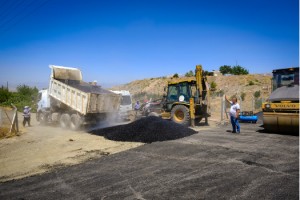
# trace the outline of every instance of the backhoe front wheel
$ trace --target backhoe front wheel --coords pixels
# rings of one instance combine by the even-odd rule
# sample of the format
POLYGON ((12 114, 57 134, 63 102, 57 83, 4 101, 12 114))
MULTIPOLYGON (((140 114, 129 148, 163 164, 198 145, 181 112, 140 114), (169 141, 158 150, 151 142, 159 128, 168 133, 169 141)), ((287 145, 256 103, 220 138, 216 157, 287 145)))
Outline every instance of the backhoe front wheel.
POLYGON ((174 122, 179 124, 188 126, 190 122, 190 114, 189 110, 186 106, 182 105, 177 105, 173 107, 171 111, 171 118, 173 122, 174 120, 174 122))

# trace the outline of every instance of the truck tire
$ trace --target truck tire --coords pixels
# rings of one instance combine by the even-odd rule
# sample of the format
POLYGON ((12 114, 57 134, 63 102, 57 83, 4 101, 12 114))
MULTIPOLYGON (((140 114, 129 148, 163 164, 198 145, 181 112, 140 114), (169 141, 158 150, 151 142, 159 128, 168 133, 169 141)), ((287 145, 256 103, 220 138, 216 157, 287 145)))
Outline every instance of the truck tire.
POLYGON ((41 111, 38 115, 38 120, 41 125, 45 125, 47 122, 48 115, 42 112, 41 111))
POLYGON ((190 122, 190 114, 189 110, 186 106, 182 105, 177 105, 173 107, 171 111, 171 118, 173 122, 174 120, 174 122, 179 124, 188 126, 190 122))
POLYGON ((77 130, 81 127, 82 121, 81 117, 79 116, 81 115, 76 114, 72 114, 71 117, 70 124, 70 128, 73 130, 77 130))
POLYGON ((71 119, 70 115, 66 113, 65 113, 61 115, 60 122, 60 126, 63 128, 69 128, 71 119))

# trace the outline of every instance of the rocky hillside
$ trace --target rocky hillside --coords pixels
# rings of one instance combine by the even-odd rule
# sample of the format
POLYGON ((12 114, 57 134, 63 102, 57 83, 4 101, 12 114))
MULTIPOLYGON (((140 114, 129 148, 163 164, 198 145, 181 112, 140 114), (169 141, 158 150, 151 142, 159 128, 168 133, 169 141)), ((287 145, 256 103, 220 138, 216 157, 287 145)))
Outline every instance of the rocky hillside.
MULTIPOLYGON (((207 76, 210 85, 213 81, 216 85, 215 89, 212 93, 215 95, 219 96, 225 93, 228 97, 235 95, 244 96, 244 99, 248 99, 253 96, 256 91, 260 91, 260 97, 266 98, 270 95, 271 79, 271 75, 252 74, 250 75, 244 75, 222 76, 207 76)), ((133 81, 129 83, 122 85, 113 87, 110 89, 117 90, 126 90, 130 91, 134 98, 134 100, 143 100, 146 94, 148 98, 160 98, 164 93, 164 88, 167 84, 172 78, 161 77, 163 78, 155 78, 140 80, 133 81)))

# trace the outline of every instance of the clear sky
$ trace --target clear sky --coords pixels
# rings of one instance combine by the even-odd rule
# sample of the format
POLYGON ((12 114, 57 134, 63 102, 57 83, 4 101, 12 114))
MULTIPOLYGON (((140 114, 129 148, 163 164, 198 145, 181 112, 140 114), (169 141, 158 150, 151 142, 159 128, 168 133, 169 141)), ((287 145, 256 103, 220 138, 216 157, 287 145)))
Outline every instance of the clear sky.
POLYGON ((299 0, 97 0, 0 0, 0 84, 6 84, 7 80, 11 86, 23 83, 31 85, 47 85, 50 73, 49 64, 78 67, 82 70, 84 80, 89 81, 96 80, 104 86, 109 86, 129 82, 133 80, 170 75, 176 73, 183 74, 190 70, 194 70, 196 64, 202 64, 204 69, 209 71, 216 70, 222 65, 233 65, 238 64, 246 68, 252 73, 269 73, 275 68, 299 66, 299 0))

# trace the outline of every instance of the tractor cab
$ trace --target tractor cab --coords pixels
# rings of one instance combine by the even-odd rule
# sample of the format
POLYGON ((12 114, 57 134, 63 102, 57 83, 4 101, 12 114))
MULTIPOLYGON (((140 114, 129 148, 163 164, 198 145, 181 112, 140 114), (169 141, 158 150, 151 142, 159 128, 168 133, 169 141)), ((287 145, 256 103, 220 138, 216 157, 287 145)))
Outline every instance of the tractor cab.
POLYGON ((191 97, 195 97, 196 87, 196 81, 182 81, 178 82, 170 82, 167 89, 167 94, 165 97, 163 108, 167 111, 171 111, 173 105, 176 104, 189 104, 189 102, 191 97))

